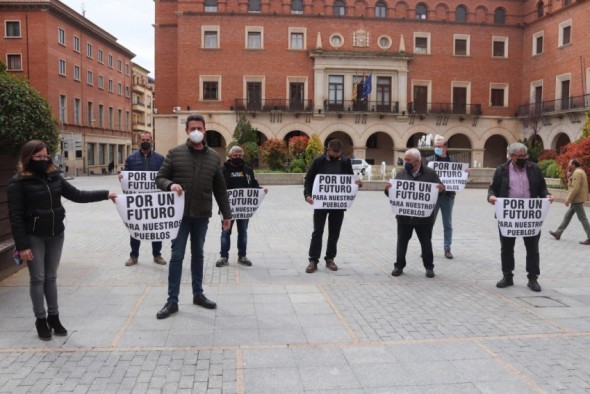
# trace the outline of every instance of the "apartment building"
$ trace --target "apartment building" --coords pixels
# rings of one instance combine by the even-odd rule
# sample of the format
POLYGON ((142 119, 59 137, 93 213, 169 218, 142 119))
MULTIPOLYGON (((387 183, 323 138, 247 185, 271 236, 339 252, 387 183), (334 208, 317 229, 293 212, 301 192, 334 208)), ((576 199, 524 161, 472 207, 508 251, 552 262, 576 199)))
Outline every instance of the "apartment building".
POLYGON ((153 105, 155 85, 153 79, 148 77, 149 71, 136 63, 132 63, 132 94, 133 112, 132 125, 133 129, 132 144, 132 150, 138 149, 138 145, 140 133, 146 131, 153 134, 154 130, 153 123, 153 105))
POLYGON ((62 153, 57 157, 68 174, 98 174, 107 172, 109 163, 113 162, 115 168, 121 168, 131 149, 132 84, 131 59, 136 55, 118 43, 116 38, 64 4, 56 0, 15 1, 10 0, 0 0, 0 27, 3 31, 0 41, 0 58, 7 64, 9 72, 18 77, 28 80, 50 103, 55 117, 59 122, 62 153))
POLYGON ((417 146, 422 136, 439 134, 445 136, 456 154, 473 165, 493 167, 505 160, 507 145, 523 137, 538 139, 546 149, 558 149, 579 136, 585 111, 590 105, 588 93, 590 69, 585 60, 590 54, 587 23, 590 17, 590 3, 578 0, 544 1, 480 0, 473 1, 321 0, 244 0, 228 1, 206 0, 189 1, 156 0, 155 43, 159 90, 155 125, 161 146, 170 147, 185 139, 184 121, 189 113, 200 112, 207 118, 208 144, 221 150, 231 141, 233 130, 240 114, 246 114, 253 126, 259 130, 261 142, 270 138, 288 139, 292 136, 317 134, 324 142, 334 138, 342 138, 347 153, 374 163, 394 164, 406 148, 417 146))

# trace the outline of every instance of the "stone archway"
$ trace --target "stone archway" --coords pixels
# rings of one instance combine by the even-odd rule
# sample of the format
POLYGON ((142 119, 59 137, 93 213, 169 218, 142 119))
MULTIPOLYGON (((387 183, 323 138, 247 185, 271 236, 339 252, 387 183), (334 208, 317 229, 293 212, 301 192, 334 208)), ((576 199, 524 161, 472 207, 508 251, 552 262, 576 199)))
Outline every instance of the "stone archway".
POLYGON ((470 139, 464 134, 455 134, 449 138, 447 142, 448 144, 449 153, 455 161, 465 163, 472 163, 472 147, 470 139))
POLYGON ((306 133, 302 131, 298 130, 293 130, 286 134, 283 140, 288 144, 290 139, 294 137, 304 136, 310 138, 310 136, 306 133))
POLYGON ((565 133, 560 133, 554 138, 553 147, 554 145, 554 150, 559 154, 561 149, 572 141, 570 140, 569 136, 565 133))
POLYGON ((226 158, 226 152, 227 142, 221 133, 217 131, 212 129, 208 129, 205 136, 207 145, 214 150, 219 154, 221 158, 226 158))
POLYGON ((506 159, 508 144, 507 140, 503 136, 499 135, 494 135, 487 139, 484 145, 484 160, 483 167, 494 168, 503 163, 508 159, 506 159))
POLYGON ((352 157, 353 155, 353 142, 351 137, 346 133, 342 131, 336 131, 331 133, 330 133, 324 142, 324 147, 328 147, 327 146, 330 140, 334 139, 338 139, 342 142, 343 146, 343 152, 345 156, 352 157))
POLYGON ((394 165, 394 142, 391 136, 384 132, 375 132, 369 136, 364 147, 366 148, 365 159, 371 165, 376 165, 384 162, 388 165, 394 165))

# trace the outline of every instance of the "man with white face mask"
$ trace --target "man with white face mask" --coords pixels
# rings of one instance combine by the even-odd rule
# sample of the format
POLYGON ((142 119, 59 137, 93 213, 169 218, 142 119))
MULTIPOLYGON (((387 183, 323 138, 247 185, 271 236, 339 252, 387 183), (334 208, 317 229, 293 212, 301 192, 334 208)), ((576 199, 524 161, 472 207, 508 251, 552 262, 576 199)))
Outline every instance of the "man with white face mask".
POLYGON ((157 314, 157 319, 164 319, 177 312, 182 270, 182 264, 189 235, 191 239, 191 264, 193 304, 209 309, 216 309, 216 303, 210 300, 204 295, 202 286, 204 253, 204 245, 209 219, 212 215, 212 195, 214 195, 223 218, 222 228, 229 231, 231 220, 231 211, 229 203, 219 155, 205 144, 205 119, 200 115, 190 115, 186 121, 187 141, 169 151, 156 177, 156 184, 161 190, 172 191, 185 196, 184 214, 176 239, 172 240, 172 249, 169 267, 168 286, 168 299, 166 304, 157 314))

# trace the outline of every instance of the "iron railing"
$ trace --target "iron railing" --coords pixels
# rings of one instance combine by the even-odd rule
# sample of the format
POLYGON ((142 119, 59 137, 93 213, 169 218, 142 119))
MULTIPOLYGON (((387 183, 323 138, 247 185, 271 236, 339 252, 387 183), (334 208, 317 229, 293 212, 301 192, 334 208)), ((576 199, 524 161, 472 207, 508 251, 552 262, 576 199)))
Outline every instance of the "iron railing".
POLYGON ((590 94, 586 94, 586 95, 570 97, 566 99, 560 99, 540 102, 536 103, 521 105, 518 108, 516 115, 520 117, 540 115, 549 113, 570 112, 568 111, 584 110, 590 107, 590 94))
POLYGON ((274 111, 295 112, 313 112, 313 100, 300 100, 278 99, 271 98, 269 99, 260 99, 256 100, 242 99, 235 99, 235 103, 232 109, 237 112, 241 111, 258 112, 270 112, 274 111))
POLYGON ((408 108, 409 114, 446 114, 469 115, 482 115, 481 104, 468 104, 446 103, 418 103, 410 102, 408 108))
POLYGON ((399 101, 392 102, 359 100, 339 100, 341 101, 324 100, 323 108, 325 113, 334 112, 366 112, 389 113, 399 113, 399 101))

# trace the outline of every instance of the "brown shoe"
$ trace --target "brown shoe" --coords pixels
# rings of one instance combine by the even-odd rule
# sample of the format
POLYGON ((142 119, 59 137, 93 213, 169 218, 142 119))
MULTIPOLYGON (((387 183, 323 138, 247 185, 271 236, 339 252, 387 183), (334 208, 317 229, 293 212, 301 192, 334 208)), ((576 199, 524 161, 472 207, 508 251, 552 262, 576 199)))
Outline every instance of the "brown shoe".
POLYGON ((318 263, 316 262, 310 261, 309 264, 306 269, 306 273, 312 273, 316 271, 318 263))
POLYGON ((444 255, 447 259, 453 259, 453 256, 450 250, 445 250, 444 255))
POLYGON ((337 271, 338 269, 338 268, 333 259, 327 259, 326 262, 326 268, 327 268, 332 271, 337 271))
POLYGON ((556 240, 560 240, 560 234, 552 231, 549 231, 549 234, 555 238, 556 240))
POLYGON ((590 239, 588 239, 584 241, 580 241, 579 243, 583 245, 590 245, 590 239))
POLYGON ((163 256, 155 256, 153 262, 160 265, 165 265, 167 264, 166 260, 161 257, 163 256))
POLYGON ((138 262, 138 258, 136 257, 131 257, 125 262, 125 266, 129 266, 136 265, 138 262))

